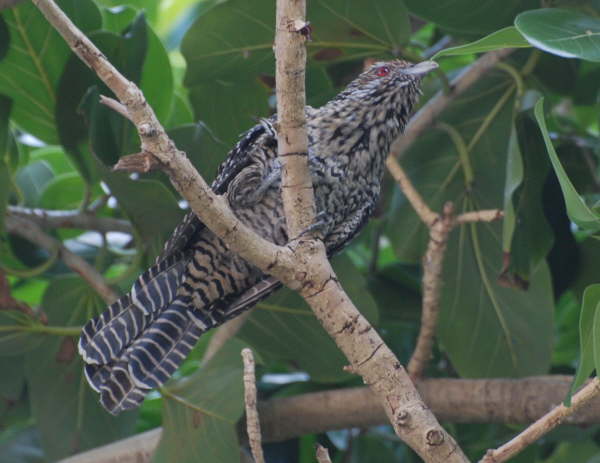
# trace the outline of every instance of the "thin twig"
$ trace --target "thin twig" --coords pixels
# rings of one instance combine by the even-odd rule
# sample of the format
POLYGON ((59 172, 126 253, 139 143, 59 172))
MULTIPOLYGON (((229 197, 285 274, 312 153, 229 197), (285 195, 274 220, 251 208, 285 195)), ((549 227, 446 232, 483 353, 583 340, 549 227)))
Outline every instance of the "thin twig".
POLYGON ((133 230, 131 223, 125 220, 116 219, 109 217, 101 217, 88 213, 77 210, 51 210, 13 206, 8 206, 8 215, 12 215, 27 219, 35 223, 43 228, 71 228, 97 231, 101 233, 105 233, 115 231, 132 234, 133 230))
POLYGON ((30 318, 35 319, 36 317, 34 311, 26 303, 17 300, 13 298, 11 294, 10 285, 6 276, 5 272, 0 267, 0 310, 12 310, 19 311, 23 313, 30 318))
POLYGON ((243 348, 242 353, 244 368, 243 380, 244 384, 244 397, 245 401, 247 432, 250 446, 255 463, 264 463, 264 457, 262 447, 262 439, 260 427, 259 416, 257 410, 257 395, 255 373, 255 361, 251 350, 247 348, 243 348))
POLYGON ((514 438, 499 448, 494 450, 490 449, 480 461, 480 463, 500 463, 509 459, 533 443, 560 424, 569 416, 573 414, 580 407, 595 397, 600 393, 600 381, 595 378, 573 396, 571 406, 567 407, 561 404, 532 424, 514 438))
POLYGON ((105 302, 109 303, 113 302, 119 297, 106 282, 104 278, 94 267, 89 264, 82 258, 68 250, 61 242, 43 232, 41 228, 35 223, 22 217, 8 215, 5 219, 5 225, 8 232, 19 235, 31 242, 40 246, 50 252, 57 252, 60 259, 72 270, 79 275, 102 297, 105 302))
POLYGON ((450 233, 456 225, 471 222, 496 220, 504 216, 501 210, 486 210, 465 212, 456 217, 451 201, 446 203, 440 215, 432 211, 418 192, 396 159, 389 157, 386 162, 389 170, 399 187, 423 222, 429 229, 429 240, 426 253, 423 260, 422 299, 422 306, 421 325, 415 348, 407 368, 410 375, 414 380, 421 377, 427 364, 430 361, 440 308, 443 262, 450 233))
POLYGON ((328 450, 327 448, 319 444, 317 444, 316 449, 316 458, 318 462, 319 463, 331 463, 331 461, 328 450))
POLYGON ((485 210, 473 211, 465 212, 457 216, 455 221, 455 225, 465 224, 471 222, 490 222, 498 220, 504 217, 504 211, 497 209, 493 209, 489 210, 485 210))
POLYGON ((422 301, 422 308, 421 325, 416 345, 407 368, 412 378, 420 378, 431 357, 434 339, 440 307, 440 298, 441 294, 443 262, 450 232, 452 231, 454 223, 454 208, 452 202, 446 202, 442 214, 434 222, 429 225, 429 240, 427 250, 423 260, 422 301))
POLYGON ((396 159, 391 156, 389 156, 386 162, 388 169, 393 177, 400 187, 405 196, 409 201, 415 211, 419 216, 423 223, 429 227, 437 218, 437 214, 430 209, 421 196, 414 187, 412 183, 396 159))
POLYGON ((116 100, 112 98, 104 96, 105 95, 100 95, 100 103, 106 106, 116 112, 120 114, 127 119, 133 122, 130 115, 125 106, 116 100))

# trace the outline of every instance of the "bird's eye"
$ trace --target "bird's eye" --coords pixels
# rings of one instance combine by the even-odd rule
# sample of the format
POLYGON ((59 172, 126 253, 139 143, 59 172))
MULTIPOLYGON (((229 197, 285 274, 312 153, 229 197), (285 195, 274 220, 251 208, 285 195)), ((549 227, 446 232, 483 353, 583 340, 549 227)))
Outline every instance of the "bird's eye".
POLYGON ((380 77, 384 77, 388 75, 390 71, 390 68, 387 66, 382 66, 376 69, 376 75, 380 77))

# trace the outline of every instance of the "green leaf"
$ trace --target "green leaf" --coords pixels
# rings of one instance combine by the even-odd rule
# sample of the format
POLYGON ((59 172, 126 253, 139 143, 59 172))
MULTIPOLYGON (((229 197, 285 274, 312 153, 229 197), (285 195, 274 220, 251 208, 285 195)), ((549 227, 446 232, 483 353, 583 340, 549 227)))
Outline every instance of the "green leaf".
POLYGON ((534 0, 507 0, 500 2, 493 0, 446 0, 442 2, 438 0, 404 0, 411 13, 433 22, 445 29, 461 34, 487 34, 512 24, 514 17, 518 12, 537 7, 538 2, 534 0))
POLYGON ((504 195, 504 209, 503 232, 503 251, 509 254, 516 223, 516 213, 513 201, 513 196, 523 181, 523 176, 524 170, 522 157, 517 138, 516 131, 512 129, 508 149, 508 157, 506 167, 507 168, 504 195))
POLYGON ((36 206, 45 209, 76 209, 81 206, 85 196, 86 188, 85 183, 81 177, 74 172, 58 175, 46 184, 40 196, 39 202, 36 206))
POLYGON ((600 20, 590 15, 571 10, 552 8, 545 8, 520 13, 515 20, 515 26, 527 40, 534 46, 549 53, 568 58, 578 58, 593 61, 600 62, 600 20))
POLYGON ((501 277, 506 285, 526 286, 532 269, 536 267, 541 260, 545 259, 553 244, 553 233, 544 212, 544 189, 550 167, 543 140, 536 128, 535 122, 527 115, 516 119, 516 133, 511 134, 507 166, 507 176, 505 192, 505 216, 503 222, 503 250, 510 263, 501 277))
POLYGON ((580 345, 580 358, 575 378, 570 390, 568 400, 570 400, 570 396, 584 383, 595 369, 598 371, 598 366, 600 358, 600 333, 597 333, 597 324, 600 324, 598 312, 600 311, 600 284, 594 284, 587 287, 584 292, 579 323, 580 345))
POLYGON ((4 218, 6 211, 10 192, 11 174, 9 170, 9 133, 9 120, 12 103, 10 99, 0 94, 0 234, 4 232, 4 218))
POLYGON ((560 183, 569 217, 573 222, 583 229, 594 231, 600 230, 600 217, 586 205, 583 199, 577 192, 567 175, 556 153, 548 133, 544 116, 543 107, 543 98, 540 98, 535 106, 534 113, 543 137, 552 165, 560 183))
POLYGON ((430 58, 434 60, 444 56, 465 55, 479 53, 504 48, 524 48, 532 46, 523 37, 519 31, 513 25, 494 32, 479 40, 464 45, 443 49, 430 58))
POLYGON ((22 169, 18 171, 15 180, 18 187, 22 193, 24 198, 24 206, 31 207, 37 207, 38 202, 45 187, 54 177, 54 173, 50 165, 45 161, 36 161, 27 165, 22 169))
POLYGON ((239 461, 239 445, 237 439, 236 424, 243 412, 243 394, 241 349, 246 345, 235 339, 228 342, 207 364, 192 375, 177 382, 170 382, 162 390, 164 407, 162 436, 153 458, 153 462, 197 462, 210 463, 235 462, 239 461))
MULTIPOLYGON (((440 321, 438 332, 440 342, 460 376, 516 376, 546 372, 550 362, 552 349, 552 298, 550 277, 546 263, 539 263, 532 271, 530 289, 525 291, 502 287, 497 280, 503 264, 501 222, 465 224, 451 234, 444 263, 440 321), (532 329, 537 336, 531 336, 532 329)), ((505 73, 496 71, 489 74, 453 101, 452 105, 439 116, 438 120, 448 125, 462 140, 467 152, 462 157, 446 131, 431 129, 422 135, 403 157, 402 164, 417 189, 432 209, 439 211, 447 201, 454 201, 456 213, 485 209, 501 209, 504 202, 508 144, 513 126, 515 95, 515 82, 505 73)), ((428 240, 428 233, 400 191, 396 190, 391 206, 390 219, 386 232, 399 259, 405 262, 421 262, 428 240)))
POLYGON ((43 338, 39 333, 34 333, 25 329, 34 322, 22 312, 10 310, 2 310, 0 313, 0 355, 12 357, 19 356, 37 347, 42 342, 43 338))
MULTIPOLYGON (((121 155, 139 151, 139 140, 134 127, 128 120, 98 102, 99 94, 113 96, 109 89, 76 57, 72 57, 67 63, 59 84, 59 98, 57 110, 57 121, 61 142, 85 179, 90 183, 94 178, 94 164, 89 147, 89 137, 92 142, 92 151, 106 164, 114 164, 121 155)), ((147 100, 161 120, 166 120, 171 107, 173 95, 173 75, 166 51, 153 31, 147 25, 143 15, 138 15, 125 29, 121 35, 105 31, 95 32, 89 36, 111 62, 115 66, 129 79, 139 84, 147 100)))
MULTIPOLYGON (((57 98, 57 83, 70 52, 65 42, 31 2, 20 2, 18 6, 3 11, 2 15, 10 35, 10 44, 7 54, 0 62, 0 92, 12 98, 14 102, 13 117, 19 126, 47 143, 54 143, 58 142, 54 116, 57 98)), ((84 32, 99 28, 101 24, 101 17, 98 9, 92 0, 62 0, 57 3, 72 21, 84 32)))
MULTIPOLYGON (((83 376, 83 362, 77 354, 76 344, 77 339, 67 336, 47 336, 39 348, 27 354, 25 366, 32 409, 41 437, 42 444, 49 460, 55 461, 72 454, 125 437, 132 432, 136 417, 136 412, 123 413, 118 417, 113 417, 100 406, 97 395, 87 384, 83 376)), ((69 276, 54 280, 45 293, 42 306, 48 317, 50 325, 65 326, 80 326, 103 309, 104 304, 92 289, 77 276, 69 276)))
POLYGON ((111 192, 116 198, 120 206, 135 227, 136 231, 142 239, 145 247, 141 252, 147 251, 151 259, 161 252, 165 241, 178 223, 182 220, 184 213, 179 207, 176 199, 170 191, 160 182, 153 180, 131 180, 127 174, 113 172, 98 162, 98 170, 111 192))
MULTIPOLYGON (((321 382, 334 382, 349 379, 350 375, 341 369, 348 362, 335 344, 320 325, 310 309, 298 294, 287 289, 283 289, 259 304, 238 335, 242 339, 249 343, 267 361, 286 361, 309 373, 313 380, 321 382)), ((373 324, 377 323, 378 314, 376 305, 367 288, 366 282, 346 255, 342 255, 334 258, 334 269, 349 296, 358 308, 373 324)))
POLYGON ((13 463, 44 463, 48 461, 44 458, 44 452, 40 447, 38 430, 33 426, 29 426, 23 429, 17 428, 9 428, 8 432, 11 434, 4 440, 0 441, 0 453, 6 461, 13 463))
MULTIPOLYGON (((271 1, 230 0, 214 7, 200 16, 190 28, 183 40, 181 50, 188 64, 184 83, 190 90, 190 98, 196 117, 202 120, 214 131, 215 135, 229 146, 237 140, 239 134, 255 124, 256 118, 267 116, 269 109, 268 98, 273 82, 274 58, 272 48, 274 33, 274 9, 271 1)), ((358 0, 318 0, 309 3, 308 13, 313 29, 313 39, 308 45, 309 67, 314 69, 342 61, 356 60, 368 57, 393 57, 392 52, 407 42, 409 35, 408 15, 402 1, 369 3, 358 0)), ((308 101, 313 99, 313 87, 308 87, 308 101)), ((317 94, 322 93, 322 84, 314 90, 317 94)), ((308 81, 313 79, 310 70, 308 81)))

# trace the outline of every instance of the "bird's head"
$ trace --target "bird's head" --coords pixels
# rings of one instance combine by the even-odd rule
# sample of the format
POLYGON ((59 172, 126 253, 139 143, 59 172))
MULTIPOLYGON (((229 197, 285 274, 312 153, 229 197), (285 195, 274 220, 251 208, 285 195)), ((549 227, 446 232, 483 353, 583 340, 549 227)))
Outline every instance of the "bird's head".
POLYGON ((383 95, 401 95, 412 96, 412 94, 418 94, 420 82, 424 75, 437 68, 437 63, 430 61, 425 61, 415 64, 401 60, 394 60, 386 62, 378 62, 374 64, 352 81, 342 93, 353 98, 363 99, 376 99, 383 95))

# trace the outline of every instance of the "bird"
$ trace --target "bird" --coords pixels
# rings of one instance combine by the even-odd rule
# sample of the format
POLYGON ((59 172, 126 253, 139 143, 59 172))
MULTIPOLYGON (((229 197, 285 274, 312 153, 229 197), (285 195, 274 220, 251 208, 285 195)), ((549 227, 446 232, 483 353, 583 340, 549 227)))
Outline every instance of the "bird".
MULTIPOLYGON (((112 415, 138 407, 148 392, 163 385, 181 364, 202 334, 247 310, 282 286, 280 282, 235 254, 190 211, 175 229, 153 266, 139 276, 129 291, 83 327, 78 345, 88 383, 100 396, 100 403, 112 415)), ((391 144, 403 131, 419 96, 422 78, 438 65, 431 60, 415 64, 398 59, 375 63, 349 83, 345 89, 320 108, 305 107, 308 144, 308 163, 314 189, 317 217, 315 225, 330 257, 340 252, 366 224, 379 199, 385 163, 391 144)), ((280 192, 281 166, 277 153, 277 115, 262 120, 244 134, 220 166, 211 187, 214 192, 225 197, 237 218, 263 237, 278 245, 285 245, 289 240, 280 192)))

